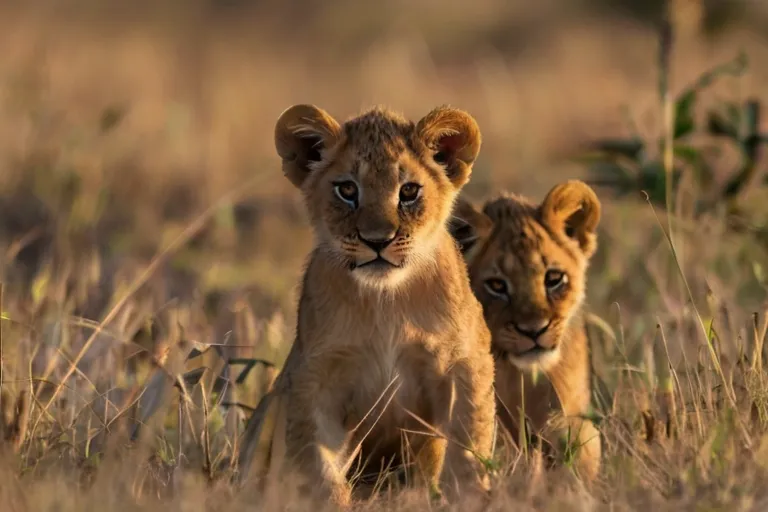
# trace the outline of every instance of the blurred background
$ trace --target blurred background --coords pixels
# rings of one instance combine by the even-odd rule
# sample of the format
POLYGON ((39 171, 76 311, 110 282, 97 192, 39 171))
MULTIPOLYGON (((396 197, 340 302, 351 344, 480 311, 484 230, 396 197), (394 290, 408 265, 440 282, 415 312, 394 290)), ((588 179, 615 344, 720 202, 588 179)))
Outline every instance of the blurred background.
MULTIPOLYGON (((289 342, 299 276, 312 242, 299 195, 281 175, 272 140, 275 119, 294 103, 315 103, 342 120, 373 104, 387 104, 416 120, 438 104, 449 103, 473 113, 481 127, 485 142, 466 193, 478 202, 503 188, 540 198, 558 181, 574 177, 592 180, 604 204, 599 252, 592 264, 589 307, 625 328, 629 341, 653 336, 656 321, 669 326, 671 337, 696 330, 689 299, 665 236, 664 174, 659 165, 663 121, 660 94, 659 28, 668 4, 659 0, 394 0, 371 2, 347 0, 164 0, 123 2, 115 0, 3 1, 0 8, 0 255, 7 315, 26 327, 55 312, 100 321, 117 305, 114 332, 151 348, 181 324, 188 339, 221 341, 237 325, 244 345, 257 344, 253 334, 278 317, 289 342), (187 314, 156 328, 157 317, 172 307, 187 314), (250 313, 244 328, 234 319, 244 306, 250 313), (601 157, 585 156, 597 147, 604 150, 601 157)), ((758 0, 676 0, 669 3, 675 38, 669 61, 669 102, 677 113, 675 159, 678 260, 707 319, 730 307, 728 319, 735 340, 766 300, 766 194, 764 162, 759 159, 766 129, 759 106, 768 99, 768 5, 758 0)), ((61 345, 61 339, 18 327, 18 343, 61 345)), ((52 351, 37 363, 51 370, 52 351)), ((685 344, 670 341, 673 353, 685 344)))

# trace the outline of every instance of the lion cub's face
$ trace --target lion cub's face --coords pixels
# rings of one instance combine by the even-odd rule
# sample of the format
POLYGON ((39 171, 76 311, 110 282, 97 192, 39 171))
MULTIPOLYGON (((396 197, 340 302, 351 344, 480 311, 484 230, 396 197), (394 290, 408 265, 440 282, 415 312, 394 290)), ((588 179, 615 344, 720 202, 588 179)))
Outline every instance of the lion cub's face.
POLYGON ((287 109, 278 119, 275 134, 276 148, 283 161, 283 171, 293 184, 303 191, 320 249, 362 284, 374 288, 394 288, 432 259, 439 236, 444 231, 456 194, 467 181, 481 144, 479 131, 474 119, 464 112, 446 107, 437 108, 417 123, 412 123, 387 110, 373 109, 340 125, 326 112, 314 106, 298 105, 287 109))
POLYGON ((468 264, 473 291, 482 304, 486 321, 492 333, 494 348, 508 355, 514 364, 523 369, 538 366, 545 370, 559 360, 561 342, 568 323, 583 301, 588 262, 596 248, 596 229, 600 216, 600 204, 594 192, 583 182, 569 181, 552 189, 541 205, 535 205, 518 196, 506 196, 487 202, 481 213, 463 200, 457 204, 451 228, 454 236, 460 244, 468 264))

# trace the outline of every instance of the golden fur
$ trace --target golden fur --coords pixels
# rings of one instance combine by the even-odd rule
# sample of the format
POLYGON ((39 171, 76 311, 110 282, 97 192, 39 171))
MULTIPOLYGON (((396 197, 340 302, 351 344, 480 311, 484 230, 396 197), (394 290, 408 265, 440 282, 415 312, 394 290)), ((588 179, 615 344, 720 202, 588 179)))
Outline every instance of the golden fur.
POLYGON ((589 412, 591 400, 590 352, 581 308, 585 294, 587 266, 597 244, 596 230, 600 217, 601 206, 595 193, 585 183, 573 180, 554 186, 540 206, 521 196, 507 194, 487 202, 480 212, 464 199, 457 202, 451 227, 452 233, 462 247, 468 266, 473 290, 483 306, 484 316, 492 334, 492 348, 496 364, 497 409, 502 422, 517 442, 520 431, 520 410, 524 409, 531 428, 539 432, 545 430, 551 411, 561 409, 570 433, 571 444, 578 446, 576 467, 587 480, 593 480, 600 468, 601 443, 598 431, 591 422, 582 418, 589 412), (543 372, 548 379, 532 379, 534 372, 543 372))
POLYGON ((416 462, 414 478, 444 492, 481 490, 488 485, 480 462, 466 447, 481 457, 490 457, 496 423, 490 333, 483 319, 482 309, 471 290, 463 257, 447 226, 456 196, 469 177, 482 140, 474 119, 461 110, 440 106, 415 124, 386 109, 375 108, 341 124, 315 106, 299 105, 286 109, 277 122, 275 140, 286 177, 303 192, 316 240, 303 280, 296 339, 270 394, 263 400, 247 427, 240 463, 244 472, 262 440, 285 431, 285 455, 292 468, 341 506, 351 500, 348 476, 356 454, 375 471, 401 459, 403 437, 416 462), (422 434, 430 431, 411 415, 415 415, 447 436, 450 441, 422 434), (286 415, 276 421, 279 409, 286 415))

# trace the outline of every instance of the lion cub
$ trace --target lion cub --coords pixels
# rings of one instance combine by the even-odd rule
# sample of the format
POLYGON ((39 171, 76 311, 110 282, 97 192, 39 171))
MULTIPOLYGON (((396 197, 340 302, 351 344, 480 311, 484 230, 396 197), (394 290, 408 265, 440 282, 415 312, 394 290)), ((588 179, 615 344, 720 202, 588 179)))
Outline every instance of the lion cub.
MULTIPOLYGON (((374 472, 402 459, 403 444, 414 454, 416 478, 443 492, 488 488, 480 459, 491 455, 495 423, 494 366, 490 348, 490 333, 483 319, 482 308, 472 292, 463 258, 447 227, 456 196, 468 180, 482 141, 475 119, 463 111, 446 107, 436 108, 416 124, 380 107, 340 124, 319 107, 298 104, 285 111, 277 121, 274 138, 285 176, 303 193, 316 240, 303 280, 295 341, 270 395, 286 401, 283 423, 285 458, 310 484, 315 483, 338 505, 347 505, 352 497, 347 476, 357 455, 374 472), (421 421, 433 426, 450 440, 436 436, 421 421)), ((249 423, 245 437, 253 436, 265 414, 262 406, 249 423)))
POLYGON ((561 408, 567 429, 561 424, 557 429, 562 436, 570 435, 570 444, 576 447, 577 470, 587 480, 592 481, 599 471, 601 452, 600 434, 591 422, 583 417, 590 409, 591 389, 590 353, 581 308, 585 294, 587 266, 597 246, 596 228, 600 219, 601 205, 594 191, 584 183, 573 180, 555 186, 539 206, 518 195, 505 195, 487 202, 481 212, 464 200, 457 202, 451 227, 452 233, 461 246, 468 265, 473 290, 483 306, 486 321, 492 333, 492 345, 496 366, 497 409, 502 422, 515 440, 519 440, 520 408, 524 410, 533 430, 542 431, 552 410, 561 408), (531 373, 542 371, 548 377, 535 382, 531 373))

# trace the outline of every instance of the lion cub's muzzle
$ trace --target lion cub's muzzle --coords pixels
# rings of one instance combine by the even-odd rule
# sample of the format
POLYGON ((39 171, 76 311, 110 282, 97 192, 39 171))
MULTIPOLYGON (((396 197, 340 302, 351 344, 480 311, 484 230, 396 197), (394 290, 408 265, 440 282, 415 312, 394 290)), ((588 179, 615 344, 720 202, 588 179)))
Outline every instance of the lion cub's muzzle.
POLYGON ((524 322, 510 322, 506 325, 508 352, 517 362, 524 364, 530 364, 556 356, 558 348, 558 338, 551 318, 541 318, 524 322))
POLYGON ((368 233, 364 232, 358 232, 358 239, 360 243, 360 249, 358 252, 355 263, 355 268, 365 268, 371 270, 379 270, 384 271, 395 268, 401 267, 403 263, 403 259, 398 248, 397 240, 400 234, 395 230, 389 230, 385 232, 381 231, 368 233))
POLYGON ((554 340, 550 337, 546 335, 552 323, 550 318, 543 318, 535 321, 523 322, 512 322, 510 327, 525 338, 526 342, 533 345, 523 350, 526 351, 535 350, 546 351, 554 348, 553 344, 554 340))

